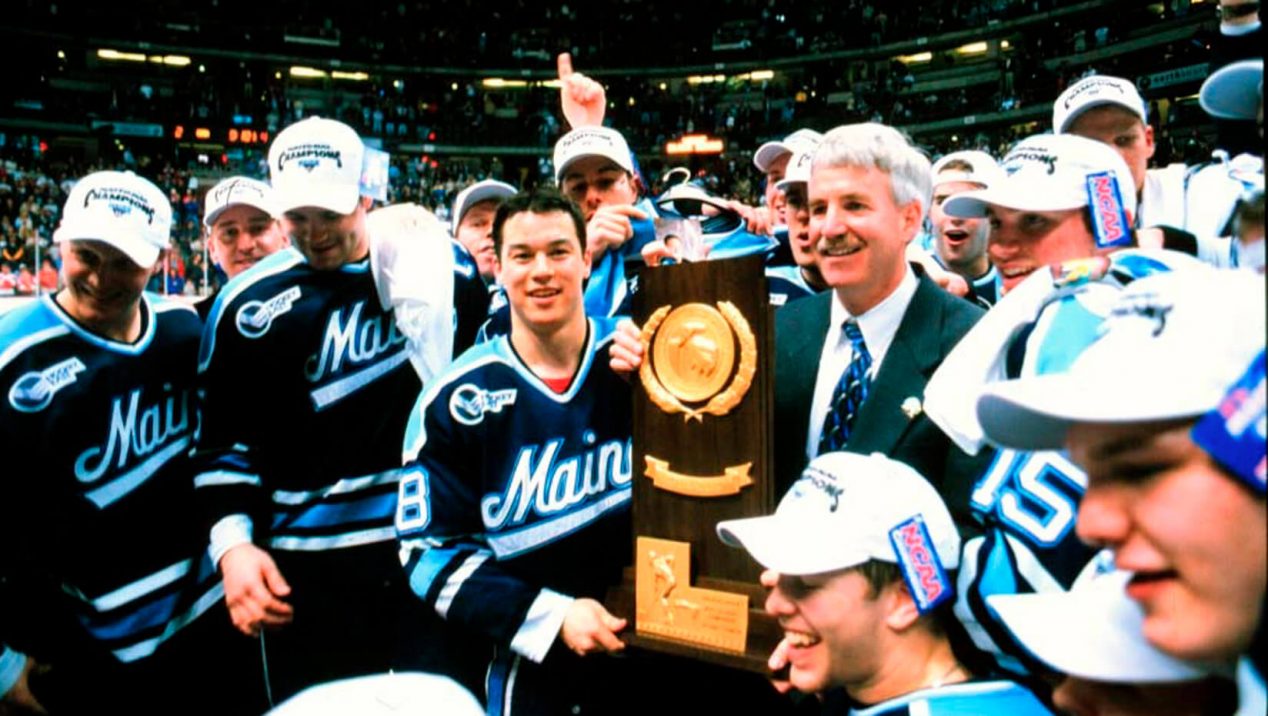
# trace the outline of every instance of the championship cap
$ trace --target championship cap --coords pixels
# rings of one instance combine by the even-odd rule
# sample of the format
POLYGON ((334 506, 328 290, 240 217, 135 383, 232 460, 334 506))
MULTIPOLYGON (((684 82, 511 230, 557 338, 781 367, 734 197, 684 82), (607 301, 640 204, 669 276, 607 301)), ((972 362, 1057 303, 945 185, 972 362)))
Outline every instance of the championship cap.
POLYGON ((1259 449, 1250 448, 1252 474, 1240 476, 1250 480, 1258 470, 1258 490, 1263 493, 1263 367, 1265 344, 1265 280, 1261 274, 1196 266, 1135 280, 1119 293, 1102 325, 1100 337, 1081 353, 1066 372, 999 382, 988 386, 976 403, 977 415, 987 438, 998 445, 1025 450, 1062 449, 1070 426, 1076 423, 1140 423, 1201 416, 1210 412, 1224 413, 1229 433, 1252 442, 1257 435, 1259 449), (1249 377, 1250 388, 1238 392, 1235 387, 1249 377))
POLYGON ((123 252, 137 266, 149 268, 157 261, 160 251, 169 245, 172 222, 171 207, 166 196, 151 182, 131 172, 99 171, 88 175, 79 180, 70 191, 65 204, 61 223, 52 236, 54 241, 93 240, 107 243, 123 252))
POLYGON ((557 182, 562 183, 567 168, 576 160, 592 156, 599 156, 608 158, 624 170, 634 174, 634 165, 629 147, 623 136, 617 131, 607 127, 597 126, 588 126, 572 130, 559 139, 555 146, 553 160, 557 182))
POLYGON ((1101 106, 1114 105, 1124 108, 1142 120, 1147 121, 1147 106, 1134 84, 1126 79, 1105 75, 1092 75, 1076 82, 1065 90, 1057 99, 1053 106, 1053 131, 1058 134, 1065 133, 1078 116, 1090 109, 1101 106))
POLYGON ((234 176, 222 180, 206 193, 204 223, 208 229, 213 227, 218 217, 228 208, 239 205, 247 205, 260 210, 271 216, 275 216, 271 187, 265 183, 245 176, 234 176))
POLYGON ((1263 58, 1238 61, 1222 67, 1205 80, 1200 89, 1200 104, 1207 113, 1216 118, 1239 120, 1256 120, 1262 101, 1263 77, 1263 58))
POLYGON ((361 179, 365 150, 362 140, 352 128, 338 121, 316 117, 312 117, 289 125, 278 134, 270 147, 268 159, 271 183, 278 215, 299 207, 314 206, 345 215, 354 212, 361 193, 361 179))
POLYGON ((867 455, 834 451, 814 458, 781 501, 773 515, 719 522, 716 531, 725 544, 745 549, 761 566, 789 575, 821 574, 856 566, 873 559, 900 565, 922 612, 953 595, 953 584, 945 572, 959 565, 960 537, 948 509, 934 487, 912 468, 878 453, 867 455))
POLYGON ((796 148, 788 163, 784 178, 776 183, 776 188, 783 192, 794 183, 809 183, 814 155, 823 137, 813 130, 798 130, 805 133, 795 144, 796 148))
POLYGON ((943 183, 963 182, 976 184, 985 188, 1002 182, 1006 178, 997 161, 988 153, 976 150, 966 150, 949 153, 937 160, 933 165, 931 170, 934 188, 943 183), (961 168, 947 169, 947 164, 962 163, 968 166, 968 169, 961 168))
POLYGON ((950 216, 977 218, 986 216, 989 204, 1022 211, 1058 211, 1091 206, 1098 247, 1131 244, 1131 234, 1127 214, 1135 214, 1137 200, 1134 183, 1129 169, 1122 157, 1107 144, 1075 135, 1033 135, 1016 144, 1001 163, 1003 179, 985 189, 954 194, 943 203, 943 211, 950 216))
POLYGON ((822 139, 823 135, 817 131, 803 128, 795 131, 781 140, 770 141, 759 146, 754 155, 754 164, 761 172, 766 173, 772 163, 782 155, 799 152, 809 147, 812 153, 814 147, 818 145, 822 139))
POLYGON ((475 183, 462 190, 455 200, 451 216, 451 233, 455 236, 462 218, 469 209, 480 202, 488 200, 504 200, 516 194, 517 190, 511 185, 492 179, 487 179, 475 183))
POLYGON ((1125 588, 1132 573, 1115 570, 1079 578, 1069 591, 987 596, 987 606, 996 611, 1014 637, 1033 655, 1053 669, 1077 678, 1109 683, 1150 683, 1188 681, 1205 678, 1211 671, 1201 665, 1179 660, 1158 650, 1147 641, 1143 632, 1144 612, 1140 605, 1127 596, 1125 588))

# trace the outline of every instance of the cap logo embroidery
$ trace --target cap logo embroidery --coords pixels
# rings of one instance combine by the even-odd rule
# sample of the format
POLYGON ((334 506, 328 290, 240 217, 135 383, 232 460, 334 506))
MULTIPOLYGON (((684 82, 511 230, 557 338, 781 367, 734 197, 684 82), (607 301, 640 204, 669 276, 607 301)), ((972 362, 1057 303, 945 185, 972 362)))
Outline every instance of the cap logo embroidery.
POLYGON ((1158 337, 1166 328, 1168 314, 1174 309, 1174 303, 1163 303, 1156 294, 1148 294, 1132 295, 1128 294, 1121 297, 1119 303, 1111 311, 1109 320, 1120 320, 1133 317, 1144 319, 1153 322, 1152 337, 1158 337))
POLYGON ((953 596, 953 588, 938 557, 931 537, 922 517, 917 514, 889 530, 889 537, 910 592, 921 614, 926 613, 953 596))
POLYGON ((99 187, 90 189, 86 194, 83 204, 85 210, 92 202, 99 201, 106 202, 113 214, 120 217, 129 214, 134 209, 146 215, 148 223, 153 224, 155 209, 142 195, 127 189, 118 187, 99 187))
POLYGON ((829 507, 829 512, 834 512, 838 509, 840 497, 844 492, 843 488, 836 484, 836 480, 833 476, 814 467, 807 467, 802 473, 802 480, 809 482, 812 486, 825 493, 831 501, 829 507))
POLYGON ((228 184, 218 187, 214 191, 214 201, 218 203, 225 202, 235 193, 245 190, 260 198, 263 198, 263 191, 257 186, 239 179, 234 179, 228 184))
POLYGON ((1029 150, 1023 149, 1012 152, 1006 159, 1004 168, 1007 174, 1012 175, 1023 168, 1023 163, 1044 164, 1049 175, 1055 174, 1057 157, 1041 150, 1029 150))
POLYGON ((310 144, 301 144, 284 150, 278 157, 277 171, 282 171, 287 163, 294 161, 298 163, 300 167, 310 172, 318 166, 323 159, 333 160, 338 168, 343 169, 342 152, 326 144, 308 143, 310 144))
POLYGON ((1084 81, 1083 85, 1074 90, 1066 99, 1064 103, 1065 108, 1069 109, 1076 99, 1083 95, 1091 93, 1099 94, 1102 90, 1112 90, 1116 92, 1121 96, 1127 95, 1120 84, 1111 80, 1093 78, 1084 81))

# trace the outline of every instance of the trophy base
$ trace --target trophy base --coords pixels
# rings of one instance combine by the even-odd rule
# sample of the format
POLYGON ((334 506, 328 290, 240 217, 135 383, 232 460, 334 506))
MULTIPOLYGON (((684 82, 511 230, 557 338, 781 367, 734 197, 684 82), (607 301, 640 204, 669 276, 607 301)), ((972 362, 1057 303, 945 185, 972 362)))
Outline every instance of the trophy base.
POLYGON ((612 614, 628 619, 628 626, 620 636, 628 647, 698 660, 720 666, 766 675, 770 675, 767 660, 784 635, 776 619, 766 613, 761 607, 765 599, 765 590, 758 584, 706 578, 699 578, 694 586, 749 597, 748 630, 744 651, 732 651, 705 644, 639 630, 636 611, 635 571, 627 567, 622 584, 608 590, 605 606, 612 614))

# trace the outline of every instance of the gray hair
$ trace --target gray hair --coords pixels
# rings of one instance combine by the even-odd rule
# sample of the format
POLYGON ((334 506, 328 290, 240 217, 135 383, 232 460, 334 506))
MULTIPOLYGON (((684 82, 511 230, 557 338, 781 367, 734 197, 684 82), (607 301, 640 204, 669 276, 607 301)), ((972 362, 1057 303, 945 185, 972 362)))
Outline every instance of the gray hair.
POLYGON ((903 133, 892 127, 876 123, 862 123, 836 127, 826 134, 814 154, 812 169, 844 167, 874 168, 889 174, 892 197, 896 205, 903 206, 913 201, 920 202, 922 221, 928 211, 932 194, 932 174, 930 160, 911 144, 903 133))

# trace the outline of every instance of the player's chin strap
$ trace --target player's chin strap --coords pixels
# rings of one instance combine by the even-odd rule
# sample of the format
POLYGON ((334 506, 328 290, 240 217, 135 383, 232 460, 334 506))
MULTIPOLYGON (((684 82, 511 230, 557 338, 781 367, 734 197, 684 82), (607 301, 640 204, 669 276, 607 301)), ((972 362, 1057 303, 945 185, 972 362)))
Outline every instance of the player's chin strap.
POLYGON ((450 237, 438 220, 428 211, 417 205, 406 204, 387 207, 371 212, 367 218, 370 241, 370 263, 382 309, 393 311, 397 329, 407 340, 410 360, 425 386, 451 362, 453 347, 453 298, 454 284, 453 251, 450 237))

